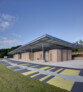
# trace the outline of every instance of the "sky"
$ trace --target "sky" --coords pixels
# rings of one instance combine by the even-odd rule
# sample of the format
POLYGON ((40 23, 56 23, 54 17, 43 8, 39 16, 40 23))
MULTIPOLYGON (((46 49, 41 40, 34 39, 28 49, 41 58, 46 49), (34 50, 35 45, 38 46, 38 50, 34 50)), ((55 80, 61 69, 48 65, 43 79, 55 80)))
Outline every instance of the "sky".
POLYGON ((45 34, 48 34, 64 40, 65 40, 69 42, 74 42, 80 40, 80 39, 83 40, 83 0, 0 0, 0 49, 5 48, 9 48, 13 46, 22 45, 23 45, 45 34))

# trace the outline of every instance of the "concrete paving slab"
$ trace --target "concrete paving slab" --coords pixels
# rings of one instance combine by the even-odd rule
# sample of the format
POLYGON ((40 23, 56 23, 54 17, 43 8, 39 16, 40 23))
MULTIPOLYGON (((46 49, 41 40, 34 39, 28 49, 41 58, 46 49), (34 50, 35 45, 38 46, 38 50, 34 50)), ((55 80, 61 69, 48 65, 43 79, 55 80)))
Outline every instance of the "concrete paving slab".
POLYGON ((36 72, 28 75, 26 76, 30 76, 29 77, 39 73, 40 72, 36 72))
POLYGON ((11 67, 9 68, 13 70, 20 69, 22 68, 16 66, 15 67, 11 67))
POLYGON ((32 78, 36 79, 40 79, 46 76, 47 75, 41 74, 32 78))
POLYGON ((19 62, 25 62, 37 64, 45 65, 56 66, 60 67, 73 68, 83 69, 83 60, 72 60, 61 62, 43 62, 31 61, 27 61, 19 59, 18 60, 10 58, 12 59, 9 60, 19 61, 17 62, 21 61, 19 62))
POLYGON ((13 60, 13 63, 10 59, 10 61, 3 61, 4 65, 7 63, 11 65, 11 66, 18 67, 21 69, 17 69, 13 68, 16 70, 13 70, 23 74, 24 72, 26 76, 29 76, 33 78, 38 79, 41 81, 46 82, 52 85, 65 89, 72 92, 77 92, 76 90, 76 88, 79 87, 77 90, 78 90, 78 92, 81 92, 83 89, 83 69, 72 68, 68 68, 64 67, 66 68, 58 67, 56 65, 56 67, 48 65, 37 64, 25 62, 19 63, 19 61, 15 61, 15 63, 13 60), (24 66, 21 64, 25 64, 26 63, 31 65, 32 64, 33 66, 24 66), (71 73, 69 74, 71 75, 67 75, 68 72, 71 73), (79 74, 76 72, 81 71, 79 74), (70 70, 71 71, 72 69, 72 74, 71 72, 69 72, 70 70), (34 66, 37 65, 39 66, 33 67, 34 66), (65 74, 60 74, 63 72, 65 74), (75 73, 77 75, 72 75, 75 73), (68 69, 67 70, 67 71, 64 70, 68 69), (49 67, 51 68, 46 68, 49 67), (43 71, 42 69, 43 67, 43 71))
POLYGON ((22 73, 30 71, 31 70, 24 69, 20 69, 22 70, 17 70, 17 72, 22 73))
POLYGON ((71 91, 72 92, 83 92, 83 83, 77 82, 76 81, 71 91))

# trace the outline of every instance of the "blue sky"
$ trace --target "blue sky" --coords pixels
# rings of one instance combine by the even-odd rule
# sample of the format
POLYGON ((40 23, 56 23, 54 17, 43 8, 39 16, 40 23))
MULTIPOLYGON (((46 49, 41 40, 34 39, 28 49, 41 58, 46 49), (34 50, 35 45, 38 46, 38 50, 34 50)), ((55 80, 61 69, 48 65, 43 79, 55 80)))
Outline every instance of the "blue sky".
POLYGON ((0 0, 0 48, 6 48, 14 46, 21 44, 23 45, 35 39, 36 38, 41 36, 45 34, 48 34, 56 37, 70 42, 74 42, 80 40, 80 39, 83 40, 83 0, 0 0))

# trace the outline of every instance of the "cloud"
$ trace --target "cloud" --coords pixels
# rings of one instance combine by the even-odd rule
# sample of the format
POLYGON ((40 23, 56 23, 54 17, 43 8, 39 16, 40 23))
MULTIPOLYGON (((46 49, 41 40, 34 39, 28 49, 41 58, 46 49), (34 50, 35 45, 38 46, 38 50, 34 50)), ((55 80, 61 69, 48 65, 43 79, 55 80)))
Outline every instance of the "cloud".
POLYGON ((21 38, 19 37, 22 37, 22 35, 14 33, 12 33, 13 36, 21 38))
POLYGON ((7 40, 9 38, 5 37, 0 38, 3 40, 7 40))
POLYGON ((12 21, 10 20, 15 19, 15 17, 7 14, 0 14, 1 17, 5 20, 12 21))
POLYGON ((17 42, 17 40, 2 40, 4 41, 0 41, 0 44, 13 44, 17 42))
POLYGON ((9 48, 13 46, 15 46, 19 44, 21 44, 21 42, 15 39, 11 40, 10 40, 6 37, 2 37, 2 40, 0 40, 0 49, 5 48, 9 48))
POLYGON ((6 28, 10 27, 10 25, 17 19, 15 17, 7 14, 0 14, 0 32, 4 31, 6 28))
POLYGON ((0 25, 1 28, 6 28, 11 24, 9 22, 5 21, 3 21, 0 25))

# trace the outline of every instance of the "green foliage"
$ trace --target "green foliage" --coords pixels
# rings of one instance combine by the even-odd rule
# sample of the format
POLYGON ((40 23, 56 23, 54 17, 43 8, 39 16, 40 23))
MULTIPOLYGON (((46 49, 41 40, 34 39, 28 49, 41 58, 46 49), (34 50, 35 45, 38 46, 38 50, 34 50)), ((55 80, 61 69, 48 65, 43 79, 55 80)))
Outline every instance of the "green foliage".
POLYGON ((12 57, 12 55, 8 55, 8 51, 9 52, 21 46, 22 45, 17 45, 19 46, 9 48, 7 49, 0 49, 0 58, 3 58, 4 56, 8 56, 12 57))
MULTIPOLYGON (((83 46, 83 41, 81 40, 77 41, 73 43, 77 45, 83 46)), ((83 50, 83 49, 72 49, 72 52, 82 52, 83 50)))
POLYGON ((72 49, 72 52, 83 52, 83 49, 72 49))
POLYGON ((77 45, 83 46, 83 41, 81 40, 77 41, 73 43, 77 45))

